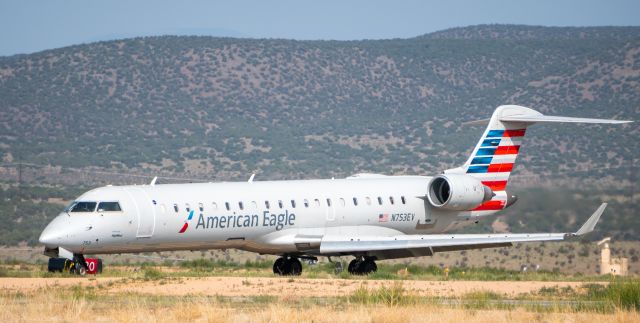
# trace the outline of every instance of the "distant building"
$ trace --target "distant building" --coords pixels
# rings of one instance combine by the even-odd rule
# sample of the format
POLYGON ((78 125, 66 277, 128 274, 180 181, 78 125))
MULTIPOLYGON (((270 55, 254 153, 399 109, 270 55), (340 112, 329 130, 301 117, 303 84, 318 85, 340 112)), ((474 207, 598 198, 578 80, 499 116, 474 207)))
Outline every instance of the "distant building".
POLYGON ((611 240, 610 236, 597 243, 601 250, 601 255, 600 274, 603 275, 609 274, 623 276, 628 276, 628 258, 611 258, 611 252, 609 246, 611 240))

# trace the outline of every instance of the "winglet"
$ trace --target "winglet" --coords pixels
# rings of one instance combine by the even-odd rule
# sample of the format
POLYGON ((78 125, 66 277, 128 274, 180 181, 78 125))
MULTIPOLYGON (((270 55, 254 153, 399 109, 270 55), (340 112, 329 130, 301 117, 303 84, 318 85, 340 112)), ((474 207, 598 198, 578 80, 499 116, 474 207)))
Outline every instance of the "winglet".
POLYGON ((580 236, 589 233, 593 231, 598 221, 605 209, 607 205, 607 203, 602 203, 600 206, 589 218, 582 226, 578 231, 573 234, 576 236, 580 236))

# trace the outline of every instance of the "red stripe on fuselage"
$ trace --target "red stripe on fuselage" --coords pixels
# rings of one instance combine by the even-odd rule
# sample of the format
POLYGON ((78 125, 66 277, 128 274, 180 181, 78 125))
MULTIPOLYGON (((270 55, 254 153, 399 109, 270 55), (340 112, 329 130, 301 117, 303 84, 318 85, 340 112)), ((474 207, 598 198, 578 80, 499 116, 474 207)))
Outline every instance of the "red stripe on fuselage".
POLYGON ((188 223, 184 223, 184 225, 183 226, 179 232, 179 233, 183 233, 187 230, 188 226, 188 223))
POLYGON ((494 151, 494 155, 505 155, 518 154, 520 145, 515 145, 513 146, 499 146, 497 147, 495 153, 494 151))
POLYGON ((482 184, 488 187, 493 191, 503 191, 506 189, 507 181, 505 180, 503 181, 482 181, 482 184))
POLYGON ((476 211, 495 210, 499 210, 503 209, 506 203, 506 201, 498 200, 491 200, 493 201, 488 201, 486 202, 471 211, 476 211))
POLYGON ((487 171, 488 173, 505 172, 509 172, 511 171, 513 167, 513 163, 504 163, 500 164, 490 164, 488 167, 487 171))
POLYGON ((503 137, 523 137, 525 134, 526 129, 516 129, 514 130, 505 130, 503 134, 503 137))

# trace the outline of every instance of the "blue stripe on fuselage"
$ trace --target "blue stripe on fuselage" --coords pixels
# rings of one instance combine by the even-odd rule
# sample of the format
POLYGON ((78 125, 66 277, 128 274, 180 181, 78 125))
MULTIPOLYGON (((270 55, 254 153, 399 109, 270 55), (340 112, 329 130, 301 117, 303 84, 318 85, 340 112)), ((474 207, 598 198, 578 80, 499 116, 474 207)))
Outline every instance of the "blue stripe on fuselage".
POLYGON ((469 166, 467 170, 467 173, 486 173, 488 169, 489 166, 488 165, 485 165, 481 166, 469 166))
POLYGON ((492 159, 492 157, 476 157, 472 159, 471 164, 471 165, 484 164, 490 164, 492 159))
POLYGON ((504 130, 489 130, 488 134, 487 134, 486 138, 494 137, 498 137, 501 138, 503 136, 504 132, 504 130))
POLYGON ((493 156, 496 150, 496 148, 481 148, 477 150, 476 156, 493 156))
POLYGON ((493 147, 498 146, 501 140, 502 139, 496 138, 492 139, 484 139, 481 145, 481 147, 493 147))

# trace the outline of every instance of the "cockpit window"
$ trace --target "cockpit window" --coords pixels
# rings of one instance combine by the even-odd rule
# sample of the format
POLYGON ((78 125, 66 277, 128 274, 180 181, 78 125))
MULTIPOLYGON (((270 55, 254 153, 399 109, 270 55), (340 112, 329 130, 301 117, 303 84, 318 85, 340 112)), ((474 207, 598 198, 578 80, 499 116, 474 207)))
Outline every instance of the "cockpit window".
POLYGON ((75 202, 70 208, 70 212, 91 212, 95 211, 96 206, 97 202, 75 202))
POLYGON ((100 202, 98 206, 98 212, 115 212, 122 211, 118 202, 100 202))

